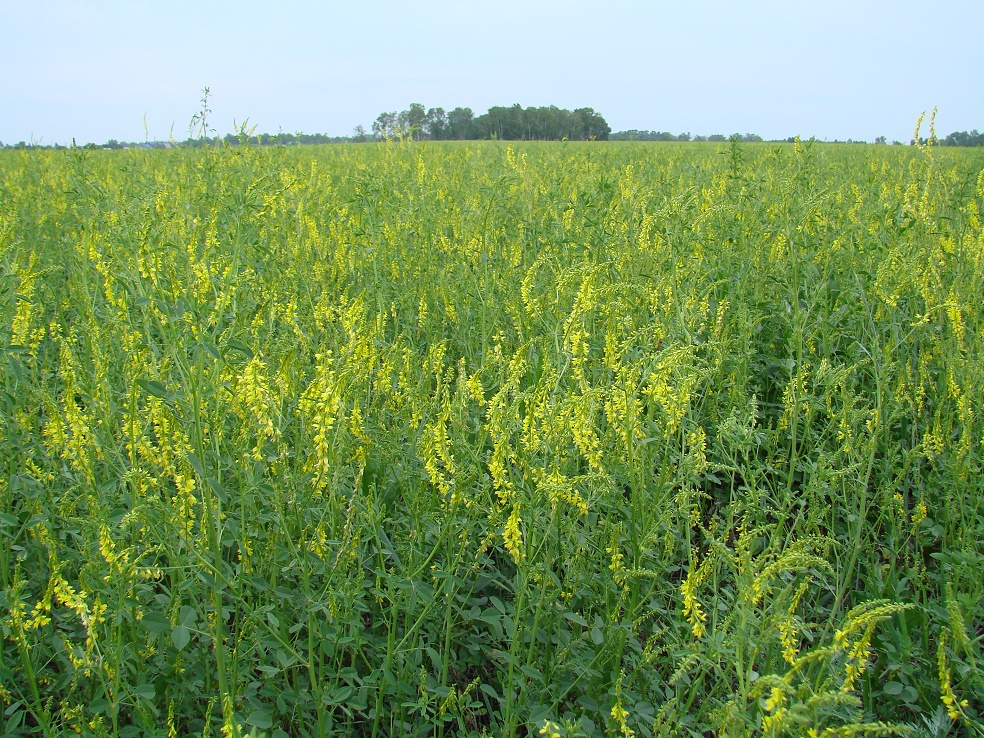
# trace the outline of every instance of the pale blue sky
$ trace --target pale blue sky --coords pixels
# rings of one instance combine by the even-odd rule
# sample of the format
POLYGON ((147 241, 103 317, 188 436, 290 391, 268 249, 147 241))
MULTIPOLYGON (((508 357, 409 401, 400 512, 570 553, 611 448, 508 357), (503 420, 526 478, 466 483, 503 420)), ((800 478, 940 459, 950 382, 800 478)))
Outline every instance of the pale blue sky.
POLYGON ((348 135, 358 123, 368 128, 380 111, 405 109, 412 101, 441 107, 470 106, 478 115, 492 105, 594 106, 616 131, 630 128, 699 133, 755 132, 767 138, 794 136, 870 140, 879 135, 907 141, 919 112, 939 106, 938 133, 984 127, 984 4, 981 0, 810 2, 694 0, 669 2, 514 0, 389 2, 214 2, 164 1, 0 0, 0 142, 143 140, 145 116, 151 138, 185 138, 204 85, 212 90, 212 122, 221 135, 246 118, 262 132, 295 131, 348 135))

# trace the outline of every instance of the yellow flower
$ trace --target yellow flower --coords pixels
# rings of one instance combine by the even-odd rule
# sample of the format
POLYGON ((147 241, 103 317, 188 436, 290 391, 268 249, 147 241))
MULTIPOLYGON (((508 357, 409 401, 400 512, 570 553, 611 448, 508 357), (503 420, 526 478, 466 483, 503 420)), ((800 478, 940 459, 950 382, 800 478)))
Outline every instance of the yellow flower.
POLYGON ((706 558, 698 567, 695 559, 692 563, 686 579, 681 585, 681 594, 683 598, 684 615, 690 624, 694 637, 699 638, 705 634, 707 617, 702 608, 701 603, 697 600, 696 593, 700 585, 708 574, 710 558, 706 558))
POLYGON ((520 517, 520 505, 517 501, 514 505, 511 513, 506 523, 503 535, 504 545, 517 564, 523 559, 522 545, 522 533, 520 529, 521 518, 520 517))

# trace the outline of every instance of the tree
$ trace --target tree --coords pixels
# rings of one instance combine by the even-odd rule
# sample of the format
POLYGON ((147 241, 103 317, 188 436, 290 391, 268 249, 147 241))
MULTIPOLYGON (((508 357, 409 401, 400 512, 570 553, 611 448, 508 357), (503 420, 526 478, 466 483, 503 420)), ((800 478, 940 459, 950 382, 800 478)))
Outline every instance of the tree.
POLYGON ((461 140, 473 138, 472 134, 474 115, 471 107, 456 107, 447 114, 446 131, 446 138, 454 140, 461 140))
POLYGON ((443 140, 446 136, 448 125, 448 119, 443 108, 438 107, 429 109, 426 114, 423 125, 424 131, 428 137, 434 140, 443 140))
POLYGON ((392 138, 396 135, 398 123, 396 112, 384 112, 379 115, 372 125, 372 132, 375 138, 387 139, 392 138))
POLYGON ((524 108, 518 103, 511 106, 492 106, 485 114, 475 117, 470 108, 457 107, 448 113, 442 108, 425 109, 422 104, 414 103, 406 110, 397 113, 382 113, 373 124, 373 134, 378 137, 389 138, 395 135, 412 136, 415 141, 425 137, 436 140, 487 139, 516 140, 556 140, 563 139, 577 140, 608 139, 611 130, 604 118, 591 108, 582 108, 572 111, 553 106, 524 108))
POLYGON ((474 125, 479 138, 490 138, 502 140, 520 140, 524 138, 524 130, 523 109, 518 103, 510 107, 500 106, 491 106, 486 114, 476 117, 474 125))
POLYGON ((397 117, 397 125, 400 137, 412 137, 413 141, 421 138, 426 115, 425 107, 419 103, 412 103, 407 110, 401 111, 397 117))
POLYGON ((570 137, 582 140, 607 140, 611 131, 610 127, 602 116, 596 112, 593 108, 579 108, 574 111, 577 129, 576 135, 570 137))
POLYGON ((980 133, 975 129, 969 132, 966 131, 952 132, 941 141, 941 145, 948 146, 984 146, 984 133, 980 133))

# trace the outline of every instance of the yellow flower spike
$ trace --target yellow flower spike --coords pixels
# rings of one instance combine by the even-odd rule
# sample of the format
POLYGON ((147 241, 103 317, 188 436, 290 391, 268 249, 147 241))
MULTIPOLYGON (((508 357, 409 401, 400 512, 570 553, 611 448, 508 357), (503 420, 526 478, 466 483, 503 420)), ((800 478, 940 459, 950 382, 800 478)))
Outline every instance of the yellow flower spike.
POLYGON ((634 738, 635 732, 628 726, 627 721, 629 714, 623 707, 622 698, 622 680, 625 674, 621 674, 615 684, 615 699, 611 710, 610 715, 617 725, 621 734, 626 738, 634 738))
POLYGON ((952 688, 950 668, 947 662, 946 653, 946 634, 941 632, 937 650, 938 673, 941 693, 941 700, 947 711, 948 716, 953 720, 961 719, 963 715, 963 708, 970 706, 967 700, 959 701, 952 688))
POLYGON ((704 612, 701 604, 697 598, 697 591, 709 572, 711 558, 707 557, 698 567, 696 559, 692 561, 687 577, 681 585, 681 593, 683 600, 683 613, 691 627, 694 637, 700 639, 706 632, 706 626, 707 616, 704 612))
POLYGON ((503 534, 504 545, 514 560, 517 565, 523 560, 522 543, 523 539, 520 525, 522 521, 520 515, 520 503, 516 502, 513 507, 505 526, 503 534))

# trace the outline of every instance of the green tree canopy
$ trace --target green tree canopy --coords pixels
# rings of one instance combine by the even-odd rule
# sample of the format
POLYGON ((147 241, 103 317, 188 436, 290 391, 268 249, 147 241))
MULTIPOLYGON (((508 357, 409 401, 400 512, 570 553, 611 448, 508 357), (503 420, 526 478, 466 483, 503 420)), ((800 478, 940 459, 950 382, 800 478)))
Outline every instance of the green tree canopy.
POLYGON ((572 111, 554 106, 524 108, 518 104, 510 106, 494 106, 485 113, 476 117, 470 108, 456 107, 448 113, 441 107, 427 109, 421 103, 412 103, 408 109, 397 113, 382 113, 372 125, 373 133, 378 139, 398 136, 438 140, 445 139, 556 140, 606 140, 612 130, 601 114, 589 107, 579 108, 572 111))

